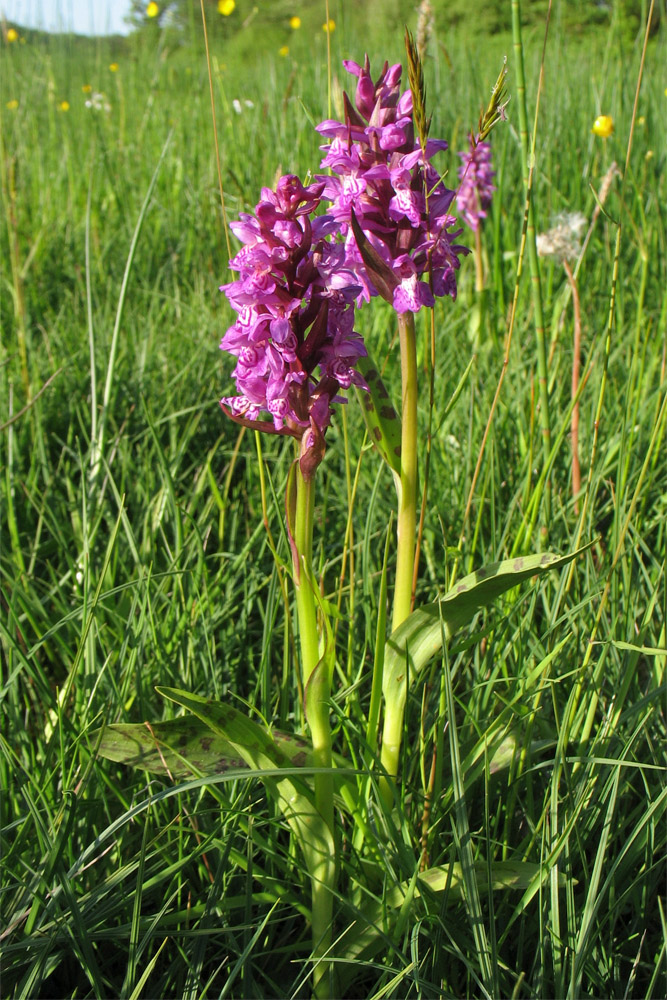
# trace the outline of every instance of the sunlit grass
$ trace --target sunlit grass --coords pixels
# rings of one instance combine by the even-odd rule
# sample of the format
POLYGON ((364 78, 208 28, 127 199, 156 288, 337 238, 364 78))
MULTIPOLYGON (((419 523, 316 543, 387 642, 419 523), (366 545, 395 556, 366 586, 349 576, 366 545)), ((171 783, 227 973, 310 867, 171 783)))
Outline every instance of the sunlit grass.
MULTIPOLYGON (((3 718, 0 761, 3 894, 3 993, 9 996, 305 996, 311 940, 303 914, 304 876, 279 815, 272 815, 259 784, 236 777, 183 789, 96 758, 90 735, 105 721, 141 722, 172 711, 153 691, 158 683, 249 706, 281 730, 301 724, 291 660, 294 638, 263 516, 282 560, 289 559, 282 502, 290 453, 278 440, 264 440, 265 513, 254 440, 223 418, 216 401, 231 388, 218 340, 233 317, 217 287, 229 278, 201 38, 186 34, 187 45, 156 31, 153 43, 29 39, 2 47, 1 411, 0 563, 3 718)), ((511 594, 448 650, 449 691, 438 661, 408 705, 404 775, 383 885, 367 887, 363 905, 378 908, 413 877, 425 849, 430 864, 527 860, 548 866, 548 878, 530 891, 482 892, 476 904, 456 887, 424 895, 400 939, 340 973, 350 996, 479 996, 555 997, 664 996, 665 923, 659 900, 665 844, 664 739, 667 481, 665 460, 666 230, 664 40, 651 43, 624 188, 617 176, 597 214, 601 186, 614 160, 624 170, 640 51, 612 30, 579 42, 549 38, 534 179, 537 230, 545 232, 561 212, 583 212, 593 229, 576 270, 582 321, 579 447, 586 504, 574 509, 570 442, 573 323, 571 285, 559 263, 542 262, 552 439, 550 522, 533 502, 543 486, 533 319, 528 282, 522 279, 503 384, 466 519, 475 468, 503 363, 524 213, 517 114, 492 137, 498 191, 481 236, 490 289, 483 327, 477 319, 474 267, 462 274, 457 302, 436 307, 435 411, 419 596, 431 600, 467 569, 534 548, 544 526, 553 552, 596 539, 572 571, 511 594), (600 115, 614 120, 607 138, 592 131, 600 115), (445 410, 472 358, 472 366, 450 411, 445 410), (445 751, 430 780, 434 745, 445 751), (614 240, 622 225, 617 274, 614 240)), ((305 174, 320 164, 313 124, 327 115, 326 35, 322 10, 293 4, 263 31, 256 19, 234 45, 214 37, 212 66, 225 195, 230 219, 253 205, 278 171, 305 174)), ((343 611, 338 630, 337 748, 351 755, 366 740, 354 703, 367 704, 391 486, 362 442, 362 420, 353 401, 331 431, 317 513, 315 563, 326 597, 343 611), (350 476, 360 461, 351 549, 343 562, 350 476)), ((508 37, 479 42, 460 35, 430 39, 426 62, 434 134, 451 137, 451 153, 441 159, 453 186, 458 159, 510 44, 508 37)), ((341 58, 401 61, 403 32, 354 22, 346 4, 331 4, 334 73, 342 85, 341 58)), ((346 842, 341 859, 340 935, 353 923, 360 860, 346 842)), ((390 309, 379 308, 359 326, 380 361, 395 347, 390 309)), ((533 113, 541 36, 525 40, 529 115, 533 113)), ((430 326, 419 316, 420 365, 428 366, 430 326)))

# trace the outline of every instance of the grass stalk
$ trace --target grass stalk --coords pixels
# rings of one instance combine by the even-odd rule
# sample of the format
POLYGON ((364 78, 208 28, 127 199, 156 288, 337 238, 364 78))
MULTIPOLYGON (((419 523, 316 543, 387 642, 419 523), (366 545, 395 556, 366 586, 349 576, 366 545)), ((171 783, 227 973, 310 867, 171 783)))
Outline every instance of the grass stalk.
POLYGON ((107 422, 109 415, 112 390, 114 385, 117 352, 129 280, 142 228, 153 194, 160 170, 170 144, 173 132, 170 132, 164 144, 142 204, 131 241, 119 294, 107 366, 107 370, 100 417, 97 427, 97 437, 91 441, 90 456, 90 487, 92 496, 104 465, 103 460, 107 422))
POLYGON ((573 403, 571 422, 572 480, 572 490, 575 514, 579 514, 579 503, 578 499, 581 488, 581 473, 579 451, 579 425, 580 405, 578 397, 581 361, 581 318, 580 303, 577 283, 568 261, 564 258, 563 263, 572 295, 574 315, 573 357, 572 364, 571 391, 573 403))
POLYGON ((5 151, 2 128, 0 131, 0 156, 2 160, 2 191, 5 207, 12 280, 11 287, 20 363, 21 376, 26 402, 31 402, 31 383, 28 362, 27 335, 25 301, 20 254, 19 235, 17 214, 16 165, 14 158, 9 158, 5 151))
MULTIPOLYGON (((517 84, 517 101, 519 117, 522 168, 526 201, 527 223, 527 240, 526 244, 530 273, 537 355, 541 431, 544 463, 548 463, 551 446, 551 430, 547 364, 548 351, 543 313, 542 294, 536 242, 536 235, 534 215, 533 176, 535 160, 537 114, 539 107, 539 92, 532 141, 529 132, 526 97, 526 88, 522 34, 521 0, 511 0, 513 43, 517 84)), ((551 503, 550 496, 550 485, 547 481, 544 492, 545 524, 549 524, 551 503)))

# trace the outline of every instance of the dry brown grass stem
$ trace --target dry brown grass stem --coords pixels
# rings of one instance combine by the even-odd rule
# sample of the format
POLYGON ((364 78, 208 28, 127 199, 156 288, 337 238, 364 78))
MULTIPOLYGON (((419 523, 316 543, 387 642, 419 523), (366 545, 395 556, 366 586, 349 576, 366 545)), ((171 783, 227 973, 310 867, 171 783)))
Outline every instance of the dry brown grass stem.
POLYGON ((616 162, 613 160, 602 180, 588 230, 584 239, 574 271, 574 277, 576 278, 578 274, 585 252, 593 232, 596 222, 601 212, 605 202, 610 192, 614 179, 621 176, 621 172, 616 162))

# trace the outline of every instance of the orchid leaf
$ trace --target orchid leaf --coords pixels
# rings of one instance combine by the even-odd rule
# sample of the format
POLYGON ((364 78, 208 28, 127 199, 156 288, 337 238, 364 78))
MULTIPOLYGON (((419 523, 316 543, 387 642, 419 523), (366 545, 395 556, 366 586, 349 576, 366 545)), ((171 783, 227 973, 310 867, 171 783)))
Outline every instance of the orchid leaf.
POLYGON ((312 730, 320 714, 319 705, 323 702, 328 703, 331 695, 331 688, 335 666, 335 649, 333 633, 325 602, 310 576, 305 584, 311 588, 314 599, 318 606, 320 613, 324 638, 324 647, 320 658, 307 682, 304 693, 304 703, 306 718, 312 730))
MULTIPOLYGON (((416 879, 395 886, 380 900, 373 900, 358 911, 356 917, 341 938, 338 949, 341 983, 344 988, 347 984, 347 975, 352 976, 356 962, 369 961, 382 949, 395 940, 395 926, 407 900, 412 908, 424 892, 440 893, 446 891, 459 899, 465 890, 462 866, 456 862, 450 865, 438 866, 419 873, 416 879)), ((493 862, 489 865, 483 860, 474 864, 474 876, 479 892, 519 890, 524 891, 546 881, 549 874, 548 867, 531 862, 510 860, 493 862)), ((567 883, 565 874, 559 873, 559 884, 563 886, 567 883)))
MULTIPOLYGON (((479 891, 525 890, 548 879, 549 867, 533 862, 514 860, 492 862, 489 866, 484 860, 475 862, 474 871, 479 891)), ((460 893, 464 888, 462 867, 458 862, 450 866, 439 866, 426 870, 419 875, 418 886, 422 890, 427 888, 434 892, 441 892, 447 888, 460 893)), ((396 897, 393 905, 400 905, 402 897, 400 888, 394 890, 396 897)), ((567 882, 565 873, 559 873, 559 882, 563 887, 567 882)))
POLYGON ((326 822, 315 806, 313 792, 305 781, 291 773, 281 776, 280 771, 291 766, 289 754, 276 743, 269 732, 231 706, 203 698, 181 690, 168 687, 157 687, 158 693, 183 707, 207 725, 214 734, 229 742, 235 753, 244 760, 250 769, 259 772, 269 795, 274 799, 302 849, 309 874, 313 880, 322 880, 328 877, 335 858, 334 840, 326 822))
POLYGON ((380 375, 379 368, 370 356, 358 358, 357 367, 369 387, 368 391, 357 388, 357 394, 370 438, 382 457, 389 466, 396 480, 400 483, 401 420, 392 403, 388 392, 380 375))
MULTIPOLYGON (((235 756, 241 758, 251 770, 266 770, 271 771, 292 766, 290 755, 285 748, 285 740, 280 746, 274 735, 232 706, 204 698, 179 689, 161 686, 156 688, 159 694, 178 704, 193 714, 211 731, 230 746, 235 756)), ((305 763, 305 751, 303 757, 299 760, 299 764, 305 763)))
MULTIPOLYGON (((187 716, 157 723, 107 725, 102 732, 94 735, 99 737, 98 752, 102 757, 156 774, 169 776, 175 779, 186 779, 195 775, 215 775, 238 769, 249 769, 246 760, 237 753, 229 741, 213 732, 207 724, 195 716, 187 716)), ((286 754, 293 768, 309 763, 310 747, 306 740, 274 730, 271 735, 278 749, 286 754)))
POLYGON ((408 687, 425 664, 442 648, 443 639, 449 640, 460 627, 472 619, 477 610, 488 605, 500 595, 526 580, 564 566, 590 547, 591 543, 565 556, 549 553, 536 554, 506 560, 483 567, 462 579, 440 600, 417 609, 392 633, 386 644, 383 692, 386 701, 395 706, 404 703, 408 687))
MULTIPOLYGON (((206 776, 223 774, 233 770, 251 771, 252 767, 232 742, 213 730, 207 722, 196 716, 190 715, 162 722, 134 724, 110 724, 90 735, 99 755, 104 758, 175 780, 186 780, 194 776, 206 776)), ((311 743, 299 736, 276 730, 269 732, 260 728, 275 745, 276 759, 270 769, 280 766, 292 770, 316 767, 311 743)), ((350 762, 335 754, 337 792, 357 787, 346 770, 350 762)))

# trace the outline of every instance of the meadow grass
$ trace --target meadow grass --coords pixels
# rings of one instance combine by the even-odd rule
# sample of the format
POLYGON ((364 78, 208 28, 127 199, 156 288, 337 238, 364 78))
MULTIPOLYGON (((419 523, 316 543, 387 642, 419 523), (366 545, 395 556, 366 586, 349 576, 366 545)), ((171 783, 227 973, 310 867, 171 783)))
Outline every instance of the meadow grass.
MULTIPOLYGON (((292 449, 279 438, 256 439, 224 418, 216 401, 229 390, 230 360, 217 346, 233 315, 217 286, 230 278, 213 145, 207 71, 201 39, 194 30, 185 40, 157 31, 125 40, 31 39, 2 53, 2 286, 0 553, 2 688, 1 772, 2 992, 7 997, 295 997, 308 995, 307 879, 283 821, 257 781, 232 773, 186 783, 154 779, 97 757, 94 735, 103 723, 152 721, 175 713, 154 691, 160 684, 227 701, 284 730, 304 725, 293 667, 294 623, 286 600, 284 494, 292 449), (111 110, 85 108, 93 93, 103 94, 111 110)), ((431 600, 474 566, 545 547, 561 554, 593 540, 572 568, 511 592, 472 624, 427 672, 408 702, 398 806, 384 850, 384 881, 361 886, 362 861, 343 831, 335 935, 353 927, 360 896, 380 927, 423 860, 481 872, 479 893, 466 878, 423 892, 393 935, 339 971, 347 997, 660 997, 666 995, 664 887, 667 461, 665 457, 667 280, 665 151, 664 36, 651 41, 636 116, 632 116, 641 50, 612 27, 569 42, 557 32, 548 40, 533 179, 536 228, 544 231, 560 211, 595 212, 596 194, 613 160, 620 166, 577 271, 583 337, 579 440, 585 495, 575 512, 569 439, 573 329, 571 286, 560 264, 541 262, 552 445, 547 470, 543 464, 533 306, 526 275, 516 281, 525 205, 515 97, 493 139, 497 192, 483 235, 489 299, 481 319, 471 261, 462 270, 457 301, 438 303, 430 465, 418 598, 431 600), (492 862, 534 862, 545 875, 522 889, 492 889, 492 862), (590 132, 600 112, 614 116, 615 135, 604 141, 590 132), (473 482, 498 380, 505 377, 473 482), (541 502, 547 477, 552 487, 549 518, 541 502), (516 311, 508 354, 504 350, 516 290, 516 311), (431 779, 434 745, 444 753, 431 779)), ((251 208, 279 171, 305 174, 319 165, 314 124, 328 115, 326 47, 318 11, 279 57, 280 32, 253 21, 233 45, 213 38, 212 68, 227 218, 251 208)), ((327 600, 337 608, 336 748, 357 765, 368 698, 391 500, 389 478, 369 446, 353 399, 331 428, 316 509, 315 564, 327 600)), ((510 36, 431 38, 425 65, 433 134, 451 141, 450 178, 506 52, 515 96, 510 36)), ((343 79, 341 58, 402 61, 402 26, 332 3, 333 100, 343 79)), ((393 313, 380 304, 357 325, 381 361, 394 349, 393 313)), ((534 112, 542 38, 535 28, 524 38, 529 122, 534 112)), ((423 372, 430 365, 430 316, 417 316, 423 372)), ((426 395, 419 410, 425 439, 430 415, 426 395)))

